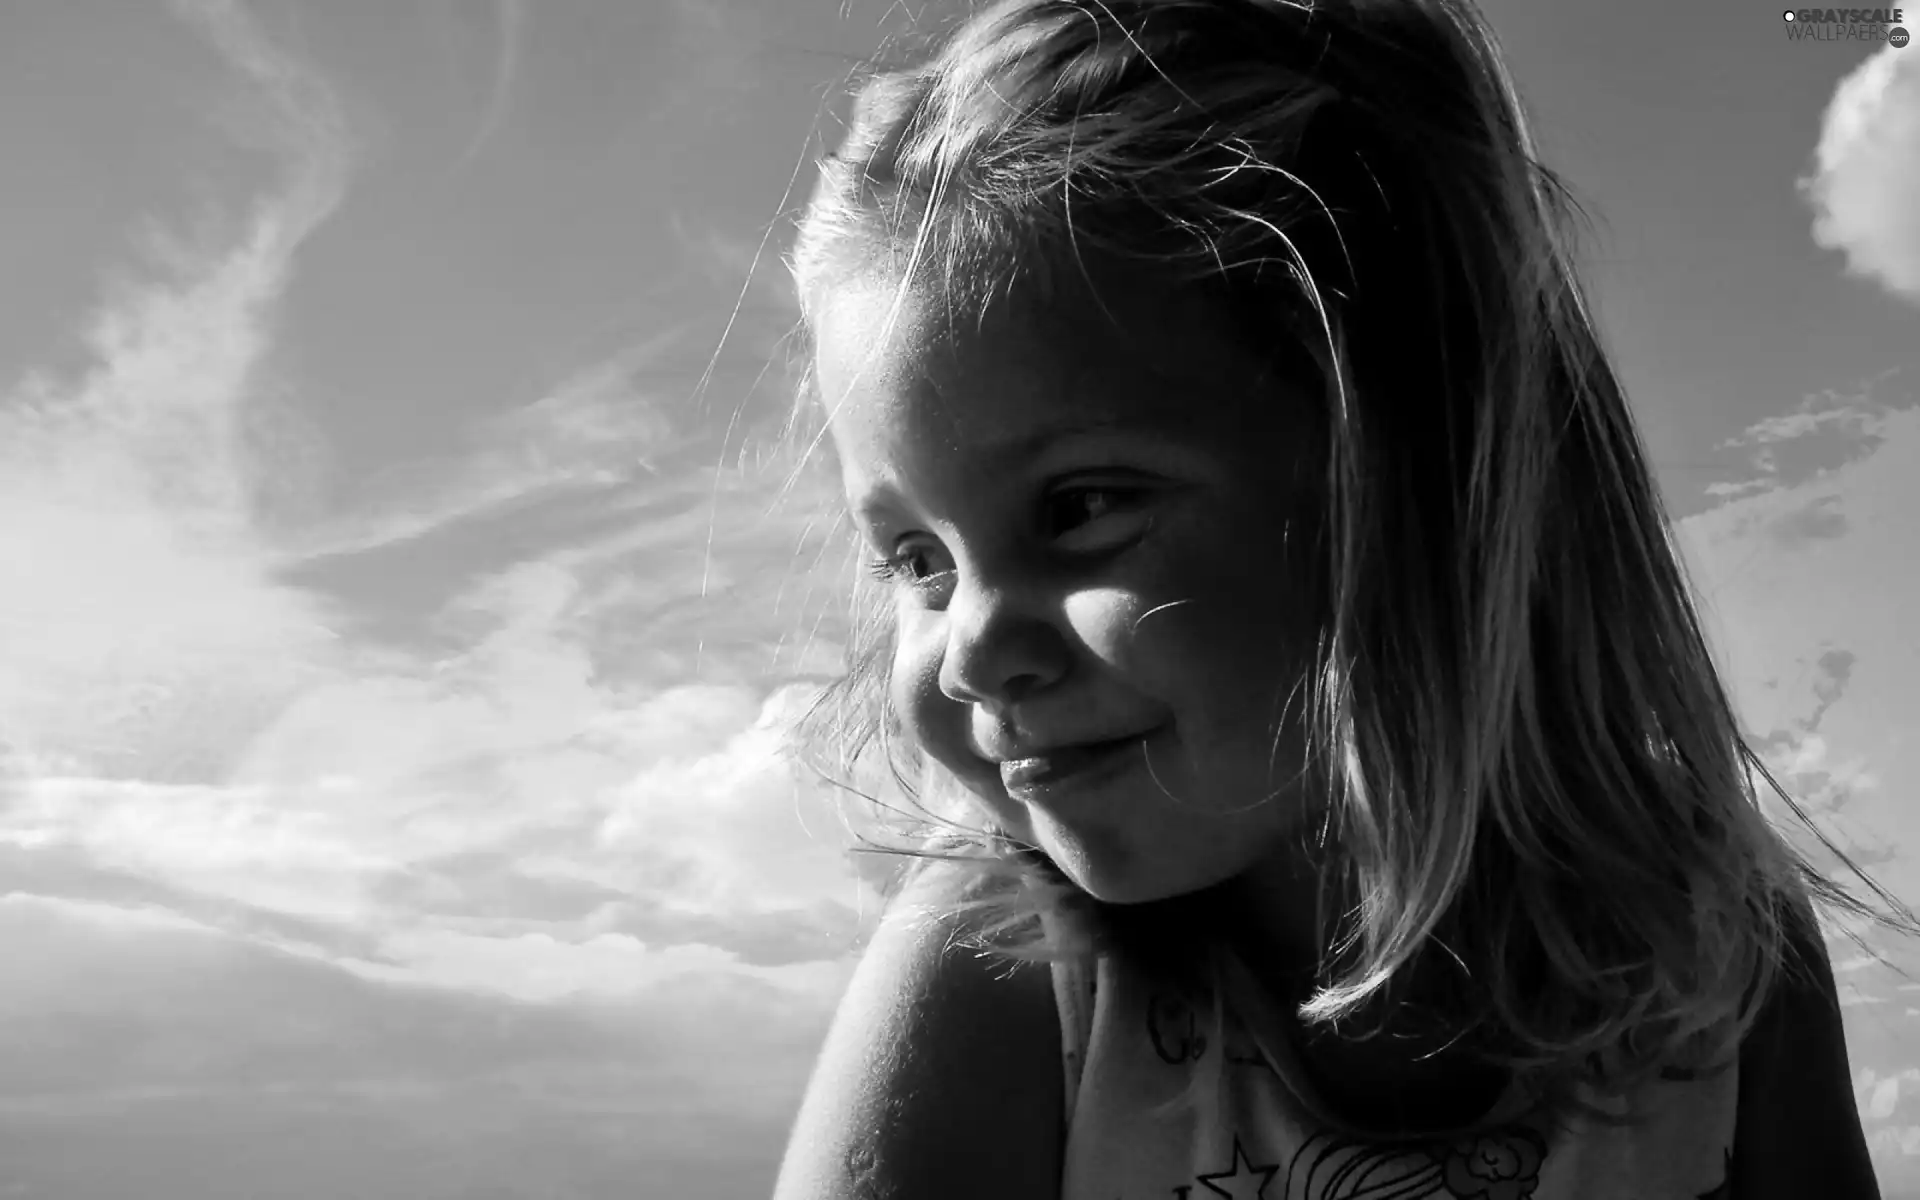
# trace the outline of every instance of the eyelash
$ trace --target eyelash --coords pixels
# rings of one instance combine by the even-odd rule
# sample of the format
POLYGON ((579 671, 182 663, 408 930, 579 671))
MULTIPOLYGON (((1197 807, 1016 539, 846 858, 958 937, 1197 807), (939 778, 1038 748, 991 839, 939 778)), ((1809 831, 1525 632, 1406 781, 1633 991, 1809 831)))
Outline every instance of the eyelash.
MULTIPOLYGON (((883 581, 902 581, 911 585, 925 583, 938 576, 915 577, 910 574, 909 565, 919 551, 910 549, 892 556, 873 559, 868 564, 868 570, 874 577, 883 581)), ((1142 494, 1143 489, 1115 487, 1080 487, 1064 489, 1049 497, 1050 501, 1065 497, 1075 497, 1094 495, 1120 499, 1124 503, 1142 494)))

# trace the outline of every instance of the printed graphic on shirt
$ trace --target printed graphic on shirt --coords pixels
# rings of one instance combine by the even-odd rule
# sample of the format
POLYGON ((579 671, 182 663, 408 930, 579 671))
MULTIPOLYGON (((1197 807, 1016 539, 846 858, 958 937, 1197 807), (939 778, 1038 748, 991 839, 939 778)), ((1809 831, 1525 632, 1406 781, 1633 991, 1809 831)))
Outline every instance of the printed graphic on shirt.
MULTIPOLYGON (((1287 1165, 1278 1193, 1268 1190, 1280 1172, 1280 1164, 1256 1162, 1236 1135, 1226 1169, 1197 1175, 1194 1183, 1173 1187, 1173 1200, 1203 1200, 1214 1195, 1239 1200, 1351 1200, 1362 1197, 1401 1200, 1532 1200, 1548 1153, 1544 1139, 1532 1127, 1516 1126, 1450 1142, 1388 1145, 1368 1143, 1330 1132, 1310 1138, 1287 1165)), ((1726 1175, 1720 1184, 1697 1200, 1729 1200, 1732 1152, 1724 1154, 1726 1175)))
MULTIPOLYGON (((1145 1007, 1148 1038, 1158 1057, 1169 1065, 1179 1066, 1201 1061, 1210 1043, 1203 1030, 1201 1016, 1185 998, 1175 993, 1153 993, 1145 1007)), ((1272 1065, 1252 1045, 1230 1044, 1225 1049, 1226 1062, 1236 1065, 1272 1071, 1272 1065)))
POLYGON ((1287 1166, 1280 1193, 1268 1192, 1280 1169, 1279 1164, 1257 1163, 1249 1156, 1237 1135, 1233 1141, 1232 1161, 1219 1171, 1199 1174, 1193 1183, 1174 1187, 1173 1200, 1199 1200, 1214 1196, 1244 1200, 1336 1200, 1393 1196, 1394 1200, 1529 1200, 1534 1194, 1547 1153, 1540 1134, 1522 1125, 1457 1141, 1441 1143, 1379 1145, 1325 1132, 1307 1140, 1287 1166))
MULTIPOLYGON (((1545 1135, 1547 1117, 1536 1112, 1491 1130, 1452 1138, 1381 1142, 1328 1129, 1301 1140, 1311 1122, 1290 1093, 1271 1091, 1272 1081, 1247 1081, 1254 1089, 1195 1112, 1193 1132, 1209 1124, 1233 1134, 1230 1148, 1217 1148, 1212 1159, 1190 1157, 1187 1127, 1169 1131, 1163 1166, 1147 1169, 1163 1181, 1149 1194, 1168 1200, 1432 1200, 1564 1200, 1569 1185, 1577 1196, 1635 1200, 1652 1187, 1645 1200, 1731 1200, 1731 1151, 1723 1146, 1721 1172, 1712 1171, 1710 1146, 1725 1134, 1703 1136, 1689 1082, 1674 1077, 1664 1082, 1687 1097, 1666 1096, 1659 1127, 1644 1138, 1647 1157, 1623 1166, 1620 1178, 1591 1179, 1579 1165, 1588 1159, 1545 1135), (1250 1113, 1232 1111, 1245 1101, 1277 1109, 1250 1127, 1250 1113), (1573 1154, 1551 1175, 1546 1167, 1573 1154)), ((1134 1010, 1156 1061, 1178 1077, 1217 1050, 1230 1062, 1284 1077, 1285 1060, 1270 1061, 1241 1022, 1172 990, 1144 990, 1144 1013, 1134 1010)), ((1588 1134, 1570 1133, 1584 1147, 1588 1134)))
POLYGON ((1197 1062, 1204 1056, 1208 1042, 1200 1027, 1199 1016, 1184 998, 1172 993, 1153 993, 1146 1007, 1147 1032, 1153 1048, 1162 1061, 1174 1065, 1197 1062))
POLYGON ((1279 1169, 1277 1164, 1256 1165, 1252 1163, 1236 1135, 1234 1139, 1230 1169, 1197 1176, 1197 1186, 1205 1190, 1195 1193, 1195 1185, 1182 1185, 1174 1189, 1175 1200, 1198 1200, 1202 1197, 1219 1196, 1240 1200, 1260 1200, 1279 1169))

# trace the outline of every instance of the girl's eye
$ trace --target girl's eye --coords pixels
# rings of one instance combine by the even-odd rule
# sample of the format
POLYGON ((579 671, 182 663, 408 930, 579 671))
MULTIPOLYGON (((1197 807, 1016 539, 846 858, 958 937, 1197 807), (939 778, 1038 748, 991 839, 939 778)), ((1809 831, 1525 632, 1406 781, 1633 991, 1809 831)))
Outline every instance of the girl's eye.
POLYGON ((1111 488, 1088 487, 1064 490, 1048 498, 1054 512, 1077 509, 1084 510, 1093 509, 1091 520, 1125 507, 1124 501, 1135 495, 1134 491, 1111 488), (1098 503, 1084 503, 1089 498, 1106 501, 1105 505, 1098 503), (1057 504, 1064 500, 1066 504, 1057 504))
POLYGON ((911 565, 920 554, 918 550, 909 550, 895 556, 875 559, 869 563, 869 571, 875 577, 884 581, 903 580, 910 583, 924 582, 923 578, 914 574, 911 565))
MULTIPOLYGON (((1061 531, 1125 508, 1130 500, 1139 494, 1140 489, 1087 487, 1061 490, 1048 498, 1049 515, 1063 511, 1092 512, 1086 520, 1062 522, 1061 531)), ((918 573, 914 566, 925 556, 925 549, 909 546, 894 556, 877 559, 869 563, 869 570, 877 578, 887 581, 899 580, 911 584, 921 584, 939 576, 942 572, 918 573)))

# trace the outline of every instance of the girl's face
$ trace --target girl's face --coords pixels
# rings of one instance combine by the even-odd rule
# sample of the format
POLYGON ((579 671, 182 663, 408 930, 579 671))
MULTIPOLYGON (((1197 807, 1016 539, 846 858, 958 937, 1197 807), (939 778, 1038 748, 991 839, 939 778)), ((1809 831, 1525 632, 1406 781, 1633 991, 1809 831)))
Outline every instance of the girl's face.
POLYGON ((916 742, 963 783, 1004 831, 1039 844, 1076 884, 1104 902, 1138 903, 1186 893, 1237 878, 1270 859, 1307 813, 1301 781, 1303 675, 1315 637, 1306 516, 1292 473, 1312 438, 1306 403, 1264 376, 1259 359, 1225 338, 1196 299, 1115 276, 1044 305, 1023 291, 950 321, 937 283, 908 290, 891 333, 882 337, 897 286, 876 275, 835 288, 815 316, 816 369, 854 518, 877 558, 896 559, 897 653, 892 672, 892 702, 916 742), (1053 791, 1023 789, 998 763, 1059 746, 1124 738, 1134 743, 1053 791))

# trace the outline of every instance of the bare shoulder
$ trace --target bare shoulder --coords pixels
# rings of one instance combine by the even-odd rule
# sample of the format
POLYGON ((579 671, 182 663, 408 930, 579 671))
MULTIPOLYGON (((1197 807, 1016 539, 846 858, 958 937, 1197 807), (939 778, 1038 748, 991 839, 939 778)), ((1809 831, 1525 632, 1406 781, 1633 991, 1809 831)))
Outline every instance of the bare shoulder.
POLYGON ((1059 1023, 1047 969, 1026 964, 1012 972, 951 944, 961 929, 953 920, 926 919, 915 910, 940 903, 953 886, 951 873, 936 869, 922 874, 896 897, 854 973, 833 1021, 791 1133, 774 1200, 905 1197, 921 1200, 988 1195, 1013 1200, 1053 1200, 1058 1190, 1064 1119, 1059 1023))

